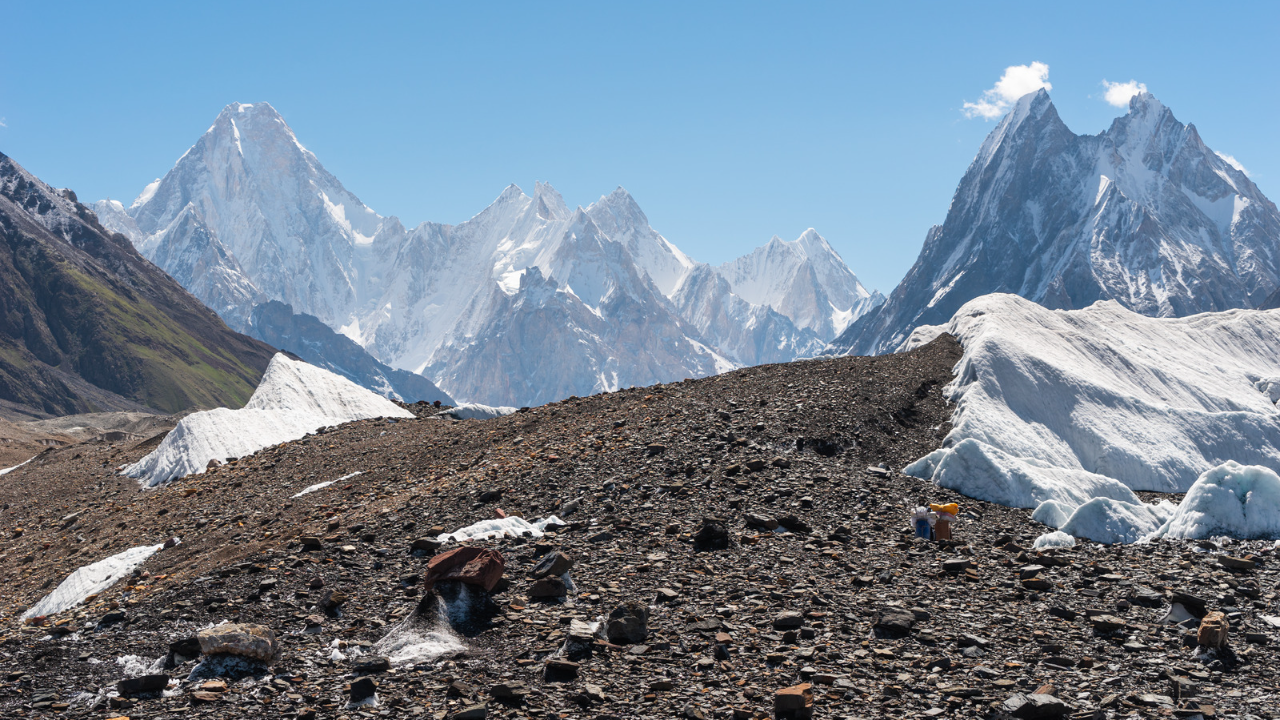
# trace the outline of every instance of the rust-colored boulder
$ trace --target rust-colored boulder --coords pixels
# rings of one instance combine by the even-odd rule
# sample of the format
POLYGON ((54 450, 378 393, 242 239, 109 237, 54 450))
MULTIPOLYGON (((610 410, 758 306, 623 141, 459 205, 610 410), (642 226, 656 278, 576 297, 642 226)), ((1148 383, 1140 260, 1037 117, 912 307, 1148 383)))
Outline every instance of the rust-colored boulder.
POLYGON ((1201 621, 1197 636, 1197 643, 1202 647, 1215 649, 1223 647, 1227 644, 1228 626, 1224 613, 1216 611, 1206 614, 1201 621))
POLYGON ((435 556, 429 561, 424 581, 424 591, 429 592, 437 581, 453 580, 492 591, 502 577, 505 567, 505 562, 501 554, 495 550, 476 547, 462 547, 435 556))
POLYGON ((813 717, 813 697, 812 686, 809 682, 781 689, 775 693, 774 706, 774 716, 779 719, 786 718, 798 720, 807 720, 813 717))

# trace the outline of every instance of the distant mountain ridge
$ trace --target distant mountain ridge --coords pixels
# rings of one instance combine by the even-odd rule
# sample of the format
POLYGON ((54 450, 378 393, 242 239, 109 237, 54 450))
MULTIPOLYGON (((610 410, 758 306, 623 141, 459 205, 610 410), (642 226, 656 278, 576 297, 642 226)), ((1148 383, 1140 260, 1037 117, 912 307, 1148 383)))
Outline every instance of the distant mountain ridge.
POLYGON ((269 344, 292 353, 311 364, 325 368, 381 395, 410 402, 423 401, 440 401, 451 406, 457 403, 422 375, 392 368, 373 358, 351 339, 334 331, 313 316, 294 312, 292 306, 273 300, 255 305, 248 322, 248 334, 269 344))
POLYGON ((16 419, 115 410, 156 410, 172 413, 197 407, 240 406, 249 398, 274 352, 269 346, 230 330, 217 316, 161 270, 141 256, 124 236, 108 231, 71 191, 53 189, 6 156, 0 153, 0 285, 0 415, 16 419))
POLYGON ((571 210, 549 185, 538 183, 530 196, 511 185, 485 210, 459 225, 424 223, 409 230, 397 218, 378 216, 329 174, 267 103, 233 103, 165 176, 148 186, 129 208, 106 200, 94 205, 104 224, 129 235, 140 250, 170 272, 236 327, 248 329, 254 305, 277 300, 345 335, 387 366, 424 374, 454 397, 499 405, 527 405, 624 387, 706 375, 749 363, 786 361, 821 350, 840 330, 883 299, 867 291, 830 246, 813 230, 792 244, 777 240, 738 263, 715 269, 692 260, 653 229, 634 199, 621 187, 586 208, 571 210))
POLYGON ((1081 308, 1107 298, 1148 316, 1175 317, 1208 311, 1259 307, 1280 285, 1280 212, 1245 174, 1205 145, 1193 125, 1184 125, 1149 92, 1132 97, 1128 112, 1099 135, 1075 135, 1061 121, 1046 91, 1042 90, 1022 97, 986 139, 960 183, 943 224, 930 229, 918 260, 885 303, 848 328, 832 345, 833 351, 866 354, 895 351, 917 326, 944 324, 967 301, 989 293, 1012 292, 1051 308, 1081 308))

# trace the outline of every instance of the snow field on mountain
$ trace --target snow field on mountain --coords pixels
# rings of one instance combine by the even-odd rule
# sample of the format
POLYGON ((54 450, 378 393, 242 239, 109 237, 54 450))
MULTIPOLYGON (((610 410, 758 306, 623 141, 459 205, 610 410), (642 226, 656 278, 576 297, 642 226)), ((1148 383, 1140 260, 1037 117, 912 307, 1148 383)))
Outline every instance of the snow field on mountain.
POLYGON ((414 418, 413 414, 389 401, 329 371, 277 354, 272 360, 258 387, 244 408, 237 410, 222 408, 192 414, 181 420, 155 450, 124 470, 125 475, 136 478, 145 486, 154 486, 189 474, 204 472, 211 460, 222 462, 252 454, 266 447, 297 439, 322 427, 377 417, 414 418))
POLYGON ((163 548, 163 544, 134 547, 80 568, 73 572, 51 592, 22 614, 21 619, 56 614, 78 605, 91 595, 99 593, 109 588, 163 548))
MULTIPOLYGON (((1250 478, 1280 469, 1280 412, 1270 395, 1280 364, 1280 312, 1237 310, 1174 319, 1145 317, 1107 301, 1076 311, 1053 311, 1014 295, 997 294, 980 297, 964 305, 946 326, 918 327, 903 349, 916 348, 944 331, 957 336, 966 351, 946 392, 957 407, 945 447, 909 465, 904 471, 973 497, 1015 507, 1035 508, 1034 519, 1071 534, 1107 543, 1139 541, 1192 511, 1185 500, 1182 506, 1143 504, 1132 491, 1184 492, 1204 477, 1244 472, 1220 468, 1229 461, 1260 467, 1245 472, 1250 478)), ((1178 528, 1191 528, 1215 521, 1234 532, 1280 534, 1280 522, 1272 529, 1225 515, 1213 508, 1194 511, 1219 520, 1185 520, 1178 528)), ((1254 490, 1251 517, 1262 517, 1263 508, 1280 517, 1280 495, 1254 490)), ((1203 491, 1204 497, 1219 497, 1223 491, 1203 491)), ((1252 488, 1271 487, 1259 479, 1252 488)))

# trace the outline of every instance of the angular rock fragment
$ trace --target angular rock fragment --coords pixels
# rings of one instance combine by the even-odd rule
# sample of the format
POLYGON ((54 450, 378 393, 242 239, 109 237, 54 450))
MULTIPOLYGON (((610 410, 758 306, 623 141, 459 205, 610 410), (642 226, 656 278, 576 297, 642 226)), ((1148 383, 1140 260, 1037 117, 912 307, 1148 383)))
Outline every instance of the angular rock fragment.
POLYGON ((275 634, 271 629, 261 625, 228 623, 199 631, 197 637, 201 652, 206 655, 224 654, 237 656, 269 664, 273 663, 279 656, 280 648, 275 634))
POLYGON ((644 642, 648 636, 648 626, 649 612, 647 607, 640 603, 628 603, 614 608, 610 613, 606 625, 606 636, 610 642, 617 644, 635 644, 644 642))

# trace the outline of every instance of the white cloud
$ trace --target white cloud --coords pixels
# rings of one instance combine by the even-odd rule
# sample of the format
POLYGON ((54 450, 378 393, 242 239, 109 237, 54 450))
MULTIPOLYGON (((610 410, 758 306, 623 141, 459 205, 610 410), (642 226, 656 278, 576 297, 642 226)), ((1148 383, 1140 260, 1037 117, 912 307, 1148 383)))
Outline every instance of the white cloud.
POLYGON ((1104 98, 1110 105, 1121 108, 1128 107, 1130 99, 1138 94, 1147 92, 1147 86, 1134 80, 1123 83, 1111 82, 1103 79, 1102 83, 1105 89, 1104 98))
POLYGON ((5 121, 7 119, 4 117, 0 117, 0 128, 7 128, 7 125, 5 121))
POLYGON ((977 102, 965 102, 961 111, 969 118, 980 117, 987 120, 993 120, 1003 115, 1016 100, 1025 95, 1041 88, 1051 90, 1052 86, 1048 81, 1049 68, 1047 64, 1037 61, 1027 65, 1008 66, 993 88, 986 90, 977 102))
POLYGON ((1235 158, 1231 155, 1215 151, 1216 155, 1228 164, 1245 175, 1247 176, 1251 176, 1248 170, 1235 158))

